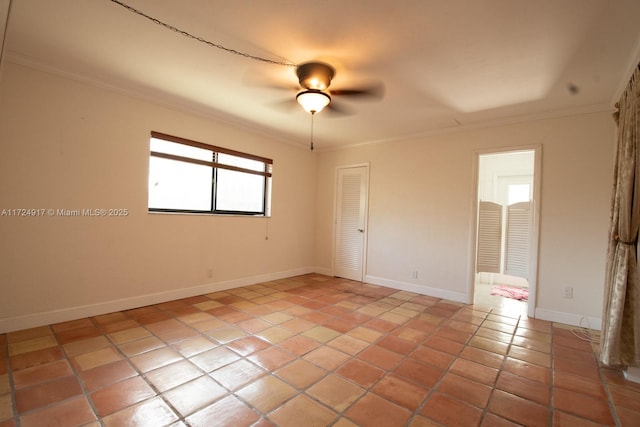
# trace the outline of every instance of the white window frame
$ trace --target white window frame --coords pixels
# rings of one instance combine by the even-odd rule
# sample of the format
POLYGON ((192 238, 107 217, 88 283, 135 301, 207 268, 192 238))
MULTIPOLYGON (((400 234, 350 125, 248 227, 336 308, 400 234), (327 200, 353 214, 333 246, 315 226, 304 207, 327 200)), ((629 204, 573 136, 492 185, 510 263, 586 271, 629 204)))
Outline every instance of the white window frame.
POLYGON ((154 207, 149 206, 151 202, 148 198, 148 212, 184 213, 223 215, 270 216, 270 204, 271 184, 273 160, 267 158, 207 144, 158 132, 152 131, 150 143, 154 139, 166 141, 206 150, 211 152, 211 160, 205 160, 156 151, 150 150, 150 164, 153 158, 159 158, 171 161, 207 166, 212 168, 211 187, 211 204, 209 209, 170 208, 154 207), (255 210, 240 210, 218 209, 216 205, 217 183, 217 175, 219 170, 225 170, 264 177, 264 187, 262 193, 261 209, 255 210), (223 154, 259 162, 263 164, 260 170, 250 169, 218 162, 218 154, 223 154))

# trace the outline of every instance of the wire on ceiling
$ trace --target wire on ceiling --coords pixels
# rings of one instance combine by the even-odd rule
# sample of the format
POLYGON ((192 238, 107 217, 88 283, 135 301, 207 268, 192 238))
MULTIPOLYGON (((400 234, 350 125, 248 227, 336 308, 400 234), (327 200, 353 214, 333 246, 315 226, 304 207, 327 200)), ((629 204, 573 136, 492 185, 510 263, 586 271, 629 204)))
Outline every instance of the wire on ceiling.
POLYGON ((210 47, 216 48, 230 53, 266 63, 290 67, 296 67, 296 64, 286 61, 279 61, 261 57, 238 51, 207 40, 201 37, 197 36, 166 23, 143 12, 119 0, 109 0, 112 2, 121 6, 129 11, 147 19, 154 23, 174 32, 207 45, 210 47))

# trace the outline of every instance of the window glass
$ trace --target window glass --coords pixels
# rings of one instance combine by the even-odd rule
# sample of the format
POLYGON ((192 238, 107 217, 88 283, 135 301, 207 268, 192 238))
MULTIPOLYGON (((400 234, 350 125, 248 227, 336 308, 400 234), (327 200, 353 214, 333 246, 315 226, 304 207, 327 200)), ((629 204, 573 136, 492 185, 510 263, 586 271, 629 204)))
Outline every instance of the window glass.
POLYGON ((269 211, 271 179, 272 160, 249 154, 168 135, 152 132, 150 147, 148 195, 148 207, 150 211, 161 212, 183 212, 227 214, 267 215, 269 211))
POLYGON ((211 188, 213 168, 206 166, 176 161, 151 156, 149 166, 149 209, 168 209, 197 210, 207 211, 211 209, 212 192, 211 188))
POLYGON ((222 153, 219 153, 218 156, 217 161, 222 164, 240 167, 256 171, 265 171, 265 163, 263 162, 222 153))
POLYGON ((151 138, 150 146, 150 150, 167 154, 177 155, 194 159, 205 160, 212 161, 213 152, 210 150, 199 148, 177 143, 163 140, 155 138, 151 138))
POLYGON ((531 190, 529 184, 510 184, 508 187, 508 206, 516 203, 530 201, 530 194, 531 190))
POLYGON ((216 190, 216 206, 218 210, 250 212, 262 211, 264 198, 265 184, 265 177, 258 175, 254 175, 223 169, 218 169, 217 173, 216 190))

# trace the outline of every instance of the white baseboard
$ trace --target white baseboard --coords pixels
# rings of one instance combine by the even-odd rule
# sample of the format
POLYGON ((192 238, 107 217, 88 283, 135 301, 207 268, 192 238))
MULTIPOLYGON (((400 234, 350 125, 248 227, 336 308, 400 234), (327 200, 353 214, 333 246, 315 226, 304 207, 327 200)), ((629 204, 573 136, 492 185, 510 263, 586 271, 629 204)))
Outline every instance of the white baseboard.
POLYGON ((4 333, 47 325, 120 311, 126 310, 209 293, 286 278, 315 272, 314 268, 309 267, 235 279, 168 291, 114 300, 92 304, 30 314, 26 315, 0 319, 0 333, 4 333))
POLYGON ((538 319, 561 323, 574 326, 582 327, 595 330, 601 330, 602 320, 603 319, 594 317, 556 311, 537 308, 535 310, 535 318, 538 319))
POLYGON ((453 301, 457 302, 466 303, 468 298, 466 293, 462 293, 450 291, 438 288, 434 288, 423 285, 412 283, 393 280, 368 275, 364 278, 366 283, 383 286, 395 289, 413 292, 424 295, 453 301))
POLYGON ((329 276, 333 276, 333 270, 330 268, 319 267, 315 267, 313 271, 315 273, 324 275, 329 276))
MULTIPOLYGON (((331 276, 333 272, 329 268, 311 267, 296 269, 205 284, 197 286, 91 304, 0 319, 0 333, 4 333, 109 313, 126 310, 199 295, 291 277, 312 273, 322 274, 331 276)), ((467 294, 405 282, 367 275, 364 282, 368 283, 463 303, 467 303, 467 294)), ((599 330, 601 326, 601 319, 592 317, 537 308, 534 316, 539 319, 599 330)))
POLYGON ((623 372, 625 379, 632 382, 639 383, 640 383, 640 367, 627 367, 623 372))

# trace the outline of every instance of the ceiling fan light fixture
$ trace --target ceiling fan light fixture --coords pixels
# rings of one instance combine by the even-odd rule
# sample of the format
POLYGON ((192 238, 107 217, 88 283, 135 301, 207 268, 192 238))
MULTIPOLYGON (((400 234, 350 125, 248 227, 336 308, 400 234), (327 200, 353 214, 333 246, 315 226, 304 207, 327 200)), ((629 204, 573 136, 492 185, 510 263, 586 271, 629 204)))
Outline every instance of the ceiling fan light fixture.
POLYGON ((319 90, 312 89, 308 89, 299 93, 296 97, 299 104, 309 113, 314 114, 319 112, 331 102, 331 97, 326 93, 319 90))

